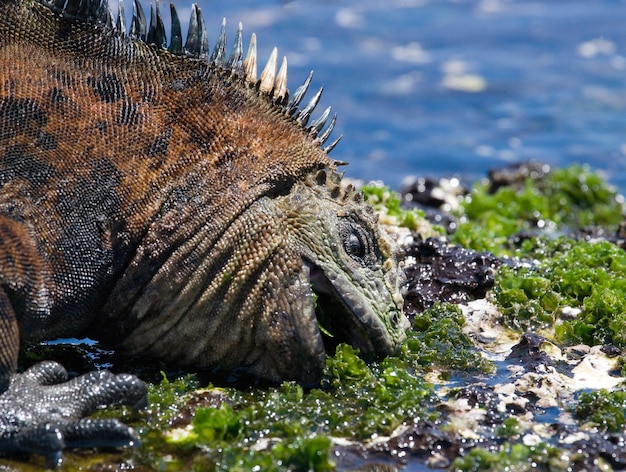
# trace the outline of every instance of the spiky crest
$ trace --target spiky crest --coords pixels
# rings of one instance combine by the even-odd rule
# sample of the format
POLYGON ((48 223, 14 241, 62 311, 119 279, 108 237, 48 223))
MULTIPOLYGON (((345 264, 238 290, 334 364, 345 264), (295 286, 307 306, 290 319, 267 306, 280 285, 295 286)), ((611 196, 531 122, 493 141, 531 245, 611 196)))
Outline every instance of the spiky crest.
MULTIPOLYGON (((314 177, 308 180, 309 185, 325 186, 328 190, 332 198, 346 202, 347 200, 352 200, 358 204, 362 204, 364 201, 364 196, 361 191, 357 191, 352 184, 342 185, 343 174, 330 169, 321 169, 316 173, 314 177)), ((366 210, 370 214, 371 207, 367 206, 366 210)))
MULTIPOLYGON (((201 11, 197 4, 193 4, 189 22, 187 37, 183 46, 182 30, 179 17, 174 5, 170 3, 171 21, 170 41, 168 45, 164 23, 161 16, 158 0, 151 7, 149 25, 139 0, 133 0, 133 12, 130 28, 126 31, 123 0, 119 0, 118 14, 115 21, 108 5, 108 0, 36 0, 56 12, 68 18, 99 23, 135 41, 140 41, 165 50, 174 55, 184 55, 204 60, 215 66, 228 70, 244 79, 261 94, 267 97, 275 104, 281 107, 285 114, 292 117, 295 123, 310 134, 315 143, 327 153, 331 151, 340 140, 341 136, 329 145, 321 147, 329 138, 336 122, 336 113, 326 127, 331 110, 329 106, 320 117, 307 126, 309 120, 321 97, 323 86, 301 110, 299 106, 310 85, 313 72, 310 72, 305 81, 296 91, 290 101, 287 86, 287 60, 283 57, 280 70, 276 73, 278 52, 275 47, 259 78, 257 78, 257 59, 256 34, 252 33, 250 44, 244 59, 242 43, 242 26, 240 22, 235 38, 233 47, 227 60, 226 33, 226 19, 223 19, 218 39, 209 57, 208 37, 201 11)), ((335 161, 336 166, 345 162, 335 161)))

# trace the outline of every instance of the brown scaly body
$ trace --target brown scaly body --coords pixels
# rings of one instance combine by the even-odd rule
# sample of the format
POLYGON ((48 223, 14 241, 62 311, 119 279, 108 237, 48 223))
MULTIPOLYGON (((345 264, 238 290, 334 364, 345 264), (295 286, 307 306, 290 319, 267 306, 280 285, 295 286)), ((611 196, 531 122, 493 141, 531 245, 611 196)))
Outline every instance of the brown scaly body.
MULTIPOLYGON (((47 367, 16 377, 18 345, 58 337, 89 335, 128 353, 152 356, 194 367, 244 368, 268 380, 294 379, 307 384, 316 383, 323 369, 324 347, 318 323, 368 355, 389 355, 401 341, 406 323, 397 291, 397 270, 390 245, 380 233, 374 215, 351 188, 342 188, 334 163, 321 146, 333 125, 322 132, 328 113, 307 128, 308 118, 319 96, 303 109, 297 109, 305 88, 288 104, 285 66, 275 75, 275 55, 257 82, 254 50, 244 62, 238 33, 232 55, 226 61, 223 37, 209 59, 199 10, 194 9, 186 51, 175 39, 165 51, 164 34, 156 25, 148 33, 147 42, 126 36, 111 26, 106 8, 92 0, 51 7, 32 0, 0 0, 0 392, 0 409, 8 423, 15 409, 15 396, 21 395, 15 379, 30 378, 31 402, 45 404, 65 392, 56 385, 44 400, 42 377, 59 366, 47 367), (310 286, 320 295, 317 320, 310 286)), ((78 386, 110 382, 118 393, 95 400, 82 390, 78 396, 93 404, 141 401, 143 385, 134 376, 92 377, 78 386)), ((40 419, 29 420, 15 431, 0 422, 0 448, 30 450, 19 437, 50 422, 42 405, 40 419)), ((119 423, 84 428, 91 439, 114 429, 132 440, 119 423)), ((141 13, 137 10, 130 33, 143 39, 141 13)), ((55 454, 63 447, 55 444, 48 446, 55 454)), ((64 376, 54 371, 55 382, 64 376)))

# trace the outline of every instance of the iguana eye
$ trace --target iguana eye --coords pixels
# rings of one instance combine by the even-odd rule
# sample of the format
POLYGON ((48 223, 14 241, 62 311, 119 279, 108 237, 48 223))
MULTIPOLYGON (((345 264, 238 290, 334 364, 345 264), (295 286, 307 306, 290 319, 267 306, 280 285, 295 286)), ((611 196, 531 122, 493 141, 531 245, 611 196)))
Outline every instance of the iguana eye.
POLYGON ((344 242, 344 248, 347 254, 353 257, 360 259, 364 257, 365 253, 365 249, 363 244, 360 238, 358 233, 353 229, 348 235, 344 242))
POLYGON ((340 229, 340 234, 342 239, 344 251, 354 260, 363 265, 369 265, 373 263, 376 257, 374 252, 375 248, 370 235, 366 229, 358 223, 350 219, 346 219, 341 222, 340 229))

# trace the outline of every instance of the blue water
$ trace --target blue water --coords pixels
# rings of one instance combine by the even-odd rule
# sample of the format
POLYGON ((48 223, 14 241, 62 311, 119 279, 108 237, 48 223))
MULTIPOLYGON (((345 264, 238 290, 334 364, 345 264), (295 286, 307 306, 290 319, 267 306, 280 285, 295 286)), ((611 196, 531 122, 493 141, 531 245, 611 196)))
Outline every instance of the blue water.
MULTIPOLYGON (((560 167, 574 162, 587 163, 602 171, 622 192, 626 191, 626 1, 611 0, 549 1, 466 0, 448 1, 407 0, 287 1, 200 1, 211 42, 215 43, 222 17, 227 17, 230 39, 241 20, 246 34, 257 32, 260 58, 266 58, 274 46, 289 59, 289 87, 293 91, 313 68, 315 72, 314 84, 326 86, 319 113, 329 104, 340 115, 335 134, 345 136, 332 156, 350 162, 346 175, 366 180, 379 179, 396 188, 406 175, 435 176, 463 175, 469 179, 481 178, 489 168, 527 159, 539 159, 560 167)), ((188 0, 176 0, 182 18, 188 18, 188 0)))

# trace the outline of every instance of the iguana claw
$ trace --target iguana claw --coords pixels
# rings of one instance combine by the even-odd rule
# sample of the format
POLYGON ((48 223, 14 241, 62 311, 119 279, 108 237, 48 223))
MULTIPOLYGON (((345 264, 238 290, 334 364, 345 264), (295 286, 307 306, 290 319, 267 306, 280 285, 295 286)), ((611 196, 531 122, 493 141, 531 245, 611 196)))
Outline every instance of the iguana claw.
POLYGON ((142 381, 133 375, 125 374, 116 375, 106 371, 92 372, 70 380, 64 368, 56 362, 41 362, 23 373, 15 375, 8 390, 0 396, 0 451, 14 451, 43 454, 49 466, 60 466, 63 449, 86 447, 116 447, 137 445, 139 440, 133 429, 116 420, 83 418, 95 411, 98 407, 125 404, 137 409, 145 407, 147 403, 146 388, 142 381))

